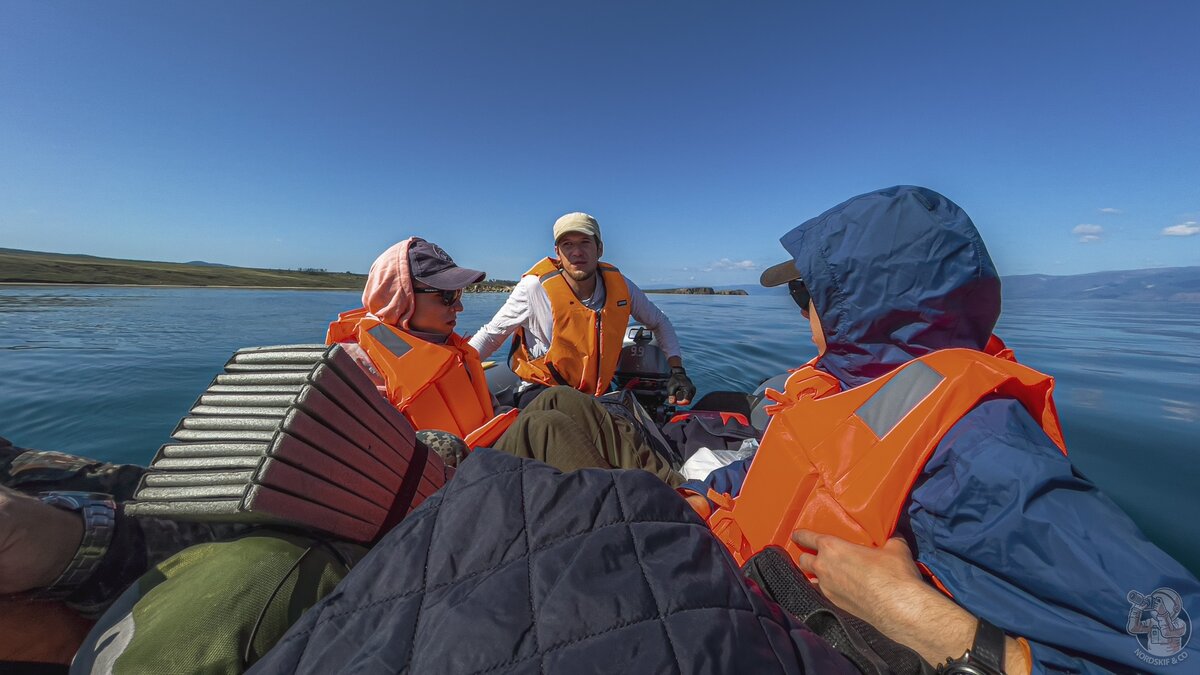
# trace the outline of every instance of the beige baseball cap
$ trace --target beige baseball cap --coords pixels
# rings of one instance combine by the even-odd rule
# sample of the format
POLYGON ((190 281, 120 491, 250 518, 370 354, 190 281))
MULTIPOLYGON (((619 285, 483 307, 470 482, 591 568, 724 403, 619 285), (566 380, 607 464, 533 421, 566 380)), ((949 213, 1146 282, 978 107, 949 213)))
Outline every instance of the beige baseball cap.
POLYGON ((577 232, 589 235, 596 241, 597 245, 602 244, 599 226, 595 218, 588 214, 581 212, 573 212, 564 215, 557 219, 553 226, 553 233, 555 244, 564 235, 570 232, 577 232))
POLYGON ((774 287, 788 282, 794 280, 801 279, 800 271, 796 268, 794 259, 790 259, 772 266, 763 271, 760 277, 760 284, 765 287, 774 287))

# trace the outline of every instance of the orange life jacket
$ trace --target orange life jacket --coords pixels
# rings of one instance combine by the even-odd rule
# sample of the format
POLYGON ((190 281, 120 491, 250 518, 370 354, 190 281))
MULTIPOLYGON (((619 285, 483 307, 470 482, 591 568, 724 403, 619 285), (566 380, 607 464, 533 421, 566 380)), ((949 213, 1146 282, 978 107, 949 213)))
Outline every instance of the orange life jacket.
POLYGON ((388 400, 419 430, 443 430, 459 436, 472 448, 490 445, 510 426, 518 411, 495 416, 485 374, 477 351, 461 337, 452 332, 445 345, 430 343, 369 316, 364 308, 340 314, 329 327, 325 343, 354 342, 363 348, 384 380, 388 400))
POLYGON ((741 563, 768 545, 779 545, 797 559, 801 550, 790 540, 790 533, 801 528, 835 536, 862 545, 879 547, 892 535, 913 484, 943 436, 985 397, 995 394, 1018 400, 1065 455, 1065 444, 1052 397, 1053 378, 1016 363, 999 338, 993 337, 986 353, 968 349, 948 349, 930 353, 864 385, 841 392, 838 380, 810 364, 793 372, 781 393, 768 389, 768 396, 777 403, 766 410, 772 417, 737 499, 709 493, 719 505, 709 519, 710 527, 741 563))
POLYGON ((556 259, 546 257, 522 276, 537 275, 550 301, 553 319, 550 349, 542 357, 531 358, 527 348, 524 328, 518 328, 515 339, 516 345, 512 363, 514 372, 523 380, 548 385, 568 385, 588 394, 599 395, 607 392, 615 372, 630 314, 630 299, 628 287, 618 269, 606 263, 599 263, 597 271, 604 283, 606 295, 605 306, 599 311, 590 310, 577 299, 563 276, 564 272, 556 259))

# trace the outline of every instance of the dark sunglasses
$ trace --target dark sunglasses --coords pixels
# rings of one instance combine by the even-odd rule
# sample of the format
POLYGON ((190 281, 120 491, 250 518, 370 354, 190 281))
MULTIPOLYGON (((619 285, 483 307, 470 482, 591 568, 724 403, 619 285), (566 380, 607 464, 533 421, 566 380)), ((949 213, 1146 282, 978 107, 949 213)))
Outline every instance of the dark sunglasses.
POLYGON ((444 290, 432 288, 414 288, 414 293, 429 294, 440 294, 443 304, 448 307, 454 305, 461 297, 463 293, 463 289, 449 290, 444 290))
POLYGON ((800 308, 802 313, 807 316, 811 300, 811 296, 805 284, 799 279, 788 281, 788 286, 791 297, 800 308))

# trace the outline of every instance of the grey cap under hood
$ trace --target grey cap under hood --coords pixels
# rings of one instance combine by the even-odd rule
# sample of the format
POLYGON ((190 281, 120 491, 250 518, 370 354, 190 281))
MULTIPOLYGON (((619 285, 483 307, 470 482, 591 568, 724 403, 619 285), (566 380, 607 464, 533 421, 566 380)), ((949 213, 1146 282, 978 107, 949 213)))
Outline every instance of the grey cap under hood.
POLYGON ((966 213, 943 195, 922 187, 898 186, 857 196, 796 227, 781 238, 810 292, 825 333, 827 348, 818 365, 848 386, 857 386, 880 376, 910 360, 936 350, 955 347, 983 350, 1000 314, 1000 279, 978 232, 966 213))

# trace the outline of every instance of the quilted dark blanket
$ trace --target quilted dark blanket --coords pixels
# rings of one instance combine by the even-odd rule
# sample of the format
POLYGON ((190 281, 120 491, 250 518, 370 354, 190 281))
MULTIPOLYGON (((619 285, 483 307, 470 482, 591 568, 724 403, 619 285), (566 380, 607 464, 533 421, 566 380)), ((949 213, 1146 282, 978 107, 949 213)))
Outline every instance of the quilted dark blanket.
POLYGON ((260 675, 292 673, 710 673, 856 673, 848 661, 745 582, 734 562, 682 499, 647 471, 587 470, 564 474, 546 465, 488 450, 475 451, 445 487, 391 531, 332 593, 308 612, 250 672, 260 675))

